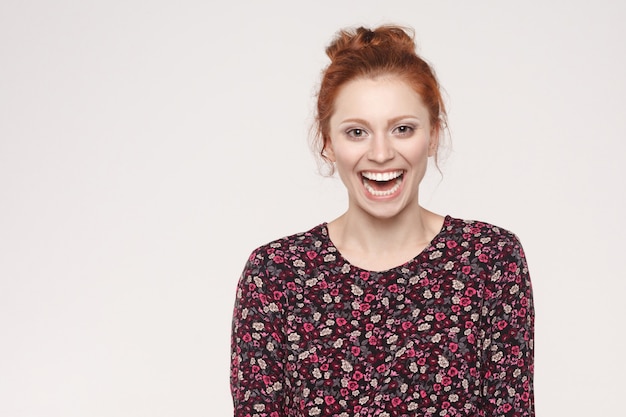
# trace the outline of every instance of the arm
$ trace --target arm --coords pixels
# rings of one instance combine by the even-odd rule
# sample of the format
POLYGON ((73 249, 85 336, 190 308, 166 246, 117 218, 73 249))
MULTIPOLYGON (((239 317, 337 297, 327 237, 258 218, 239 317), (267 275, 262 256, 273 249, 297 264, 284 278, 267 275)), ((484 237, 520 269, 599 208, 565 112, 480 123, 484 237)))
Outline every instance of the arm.
POLYGON ((284 408, 284 381, 283 322, 282 311, 284 304, 284 293, 276 278, 269 276, 262 252, 258 250, 251 255, 241 276, 238 283, 234 310, 231 343, 231 390, 234 407, 234 417, 282 417, 284 408))
POLYGON ((497 247, 494 267, 490 281, 486 283, 485 296, 484 324, 486 333, 483 348, 483 407, 485 416, 534 417, 533 377, 534 355, 534 313, 531 282, 526 261, 522 247, 516 237, 512 235, 497 247))

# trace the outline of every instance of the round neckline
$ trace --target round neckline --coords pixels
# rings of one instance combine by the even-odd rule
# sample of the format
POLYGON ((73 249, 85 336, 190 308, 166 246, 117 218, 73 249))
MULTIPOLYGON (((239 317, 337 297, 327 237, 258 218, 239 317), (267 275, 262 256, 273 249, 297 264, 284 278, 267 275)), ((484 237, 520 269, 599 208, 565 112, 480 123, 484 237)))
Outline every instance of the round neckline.
POLYGON ((452 219, 451 215, 445 215, 443 223, 440 229, 420 252, 402 264, 398 265, 379 271, 366 269, 353 264, 343 256, 341 252, 334 243, 330 237, 330 234, 328 230, 328 221, 321 224, 329 249, 333 247, 333 251, 339 260, 348 265, 351 269, 372 274, 384 274, 399 269, 404 268, 416 261, 431 249, 440 238, 451 223, 452 219))

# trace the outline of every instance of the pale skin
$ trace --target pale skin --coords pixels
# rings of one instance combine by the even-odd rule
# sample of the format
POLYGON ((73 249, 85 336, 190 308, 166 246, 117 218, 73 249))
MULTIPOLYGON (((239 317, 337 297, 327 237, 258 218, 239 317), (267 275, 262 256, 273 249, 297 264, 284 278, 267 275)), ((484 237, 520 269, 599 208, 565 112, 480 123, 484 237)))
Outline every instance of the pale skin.
POLYGON ((404 264, 419 254, 440 231, 445 217, 429 211, 420 206, 418 197, 420 184, 425 174, 428 158, 436 154, 439 134, 438 127, 431 126, 429 111, 424 105, 420 96, 405 82, 396 75, 352 80, 342 87, 335 101, 335 110, 330 120, 330 140, 324 151, 327 157, 333 162, 348 192, 348 208, 345 213, 328 224, 329 237, 345 259, 355 266, 372 271, 383 271, 404 264))

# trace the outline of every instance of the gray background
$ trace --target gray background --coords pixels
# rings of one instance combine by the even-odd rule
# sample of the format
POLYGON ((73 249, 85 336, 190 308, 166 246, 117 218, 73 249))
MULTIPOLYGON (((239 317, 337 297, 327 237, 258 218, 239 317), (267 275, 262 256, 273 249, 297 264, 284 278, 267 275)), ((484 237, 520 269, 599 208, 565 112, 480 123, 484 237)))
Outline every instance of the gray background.
POLYGON ((625 384, 623 300, 626 291, 623 253, 626 107, 626 6, 617 1, 361 1, 264 2, 3 0, 0 9, 0 416, 25 416, 212 416, 232 414, 228 382, 230 318, 236 282, 249 252, 269 240, 306 229, 340 215, 347 203, 340 180, 319 177, 307 144, 316 87, 326 60, 323 49, 339 27, 394 22, 414 27, 420 51, 433 64, 446 91, 453 145, 443 166, 443 179, 433 170, 421 191, 423 205, 439 213, 491 222, 516 232, 525 246, 534 283, 536 306, 536 403, 540 416, 601 416, 620 411, 625 384))

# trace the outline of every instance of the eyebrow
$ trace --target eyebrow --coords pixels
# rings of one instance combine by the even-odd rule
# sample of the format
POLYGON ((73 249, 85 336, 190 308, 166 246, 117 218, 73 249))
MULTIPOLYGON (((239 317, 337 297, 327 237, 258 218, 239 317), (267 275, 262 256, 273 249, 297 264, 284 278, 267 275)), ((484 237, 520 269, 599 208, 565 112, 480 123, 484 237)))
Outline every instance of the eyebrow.
MULTIPOLYGON (((401 115, 403 116, 398 116, 390 119, 388 120, 388 124, 392 124, 396 123, 401 120, 406 119, 414 119, 418 121, 422 120, 418 117, 414 115, 401 115)), ((358 118, 349 118, 341 121, 342 125, 344 123, 358 123, 366 125, 368 125, 368 122, 366 120, 358 118)))

